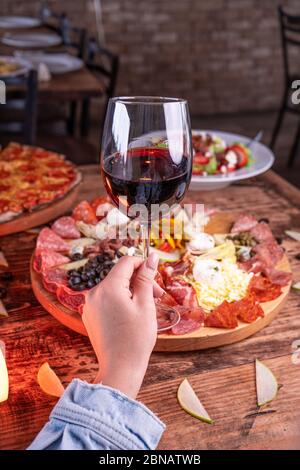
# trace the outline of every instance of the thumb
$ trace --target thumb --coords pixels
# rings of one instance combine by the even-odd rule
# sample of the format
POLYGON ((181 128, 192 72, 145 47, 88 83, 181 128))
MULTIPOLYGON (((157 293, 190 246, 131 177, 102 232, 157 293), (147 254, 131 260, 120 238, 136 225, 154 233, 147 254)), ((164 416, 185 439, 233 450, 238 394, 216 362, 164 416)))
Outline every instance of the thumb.
POLYGON ((135 276, 133 284, 133 297, 142 303, 149 300, 153 300, 153 284, 154 280, 157 270, 159 259, 156 253, 151 253, 149 257, 143 263, 138 269, 135 276))

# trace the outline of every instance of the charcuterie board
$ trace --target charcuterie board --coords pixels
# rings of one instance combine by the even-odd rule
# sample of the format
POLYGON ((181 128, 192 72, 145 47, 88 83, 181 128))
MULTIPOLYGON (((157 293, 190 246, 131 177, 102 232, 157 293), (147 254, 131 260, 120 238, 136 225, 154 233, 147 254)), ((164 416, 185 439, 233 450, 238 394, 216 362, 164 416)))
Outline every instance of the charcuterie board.
MULTIPOLYGON (((173 335, 163 334, 158 336, 155 351, 186 351, 206 349, 233 343, 240 341, 250 336, 264 328, 273 320, 283 307, 288 295, 292 283, 290 283, 282 288, 282 294, 273 301, 265 302, 261 305, 264 311, 264 317, 258 319, 252 323, 245 323, 239 322, 238 328, 228 329, 204 327, 191 333, 180 335, 173 335)), ((58 300, 55 295, 47 291, 43 286, 40 275, 34 271, 32 263, 31 264, 31 280, 34 293, 37 299, 46 310, 62 324, 83 335, 87 334, 80 315, 63 306, 58 300)), ((224 213, 220 219, 220 213, 215 217, 213 216, 206 227, 207 233, 227 233, 228 230, 236 214, 224 213)), ((287 257, 285 255, 278 265, 278 269, 289 272, 291 271, 287 257)))
POLYGON ((78 173, 79 177, 73 187, 69 190, 67 194, 42 207, 31 212, 25 213, 11 220, 0 224, 0 236, 3 236, 24 231, 47 223, 73 208, 78 196, 80 188, 80 184, 82 179, 80 173, 78 173))

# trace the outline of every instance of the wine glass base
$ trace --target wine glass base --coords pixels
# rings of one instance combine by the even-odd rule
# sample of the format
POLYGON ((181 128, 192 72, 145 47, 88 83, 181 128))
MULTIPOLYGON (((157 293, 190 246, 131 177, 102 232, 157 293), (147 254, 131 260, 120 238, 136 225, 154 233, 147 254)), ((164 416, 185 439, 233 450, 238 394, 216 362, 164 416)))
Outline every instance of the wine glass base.
POLYGON ((158 328, 157 329, 158 334, 165 332, 171 329, 177 325, 180 321, 181 318, 179 313, 175 309, 170 306, 157 303, 156 305, 157 319, 158 328))

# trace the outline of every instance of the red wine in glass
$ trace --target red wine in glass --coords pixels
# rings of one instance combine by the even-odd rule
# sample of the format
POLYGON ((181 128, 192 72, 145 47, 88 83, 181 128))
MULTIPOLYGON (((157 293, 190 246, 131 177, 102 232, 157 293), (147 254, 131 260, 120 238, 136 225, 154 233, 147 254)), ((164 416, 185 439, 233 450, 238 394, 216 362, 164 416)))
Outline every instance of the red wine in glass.
POLYGON ((168 149, 142 147, 129 150, 126 157, 126 162, 125 166, 121 155, 117 153, 105 159, 102 169, 105 187, 113 202, 127 213, 128 208, 134 204, 140 204, 146 206, 150 216, 151 212, 151 205, 165 203, 170 206, 182 200, 190 181, 191 174, 188 158, 183 155, 179 160, 178 164, 173 162, 168 149))
MULTIPOLYGON (((192 143, 190 121, 187 102, 181 99, 157 97, 120 97, 110 99, 107 110, 102 140, 101 159, 101 170, 105 187, 114 204, 130 217, 130 208, 136 205, 142 205, 147 211, 140 213, 139 220, 141 227, 141 237, 143 241, 143 258, 149 257, 149 234, 150 224, 153 220, 151 211, 152 205, 163 205, 167 208, 182 200, 188 188, 192 172, 192 143)), ((168 330, 179 321, 180 316, 172 306, 164 305, 162 300, 157 304, 158 324, 158 332, 168 330)))

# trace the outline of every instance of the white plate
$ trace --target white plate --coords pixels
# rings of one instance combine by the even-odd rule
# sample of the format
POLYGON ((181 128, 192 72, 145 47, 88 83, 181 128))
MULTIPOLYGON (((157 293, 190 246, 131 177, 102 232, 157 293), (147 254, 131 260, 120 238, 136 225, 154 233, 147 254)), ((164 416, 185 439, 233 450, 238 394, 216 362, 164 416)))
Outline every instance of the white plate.
POLYGON ((15 28, 31 28, 36 27, 41 25, 41 23, 40 19, 32 17, 20 16, 0 16, 0 28, 6 28, 4 29, 15 28))
POLYGON ((55 46, 61 44, 62 40, 60 36, 56 34, 52 33, 29 33, 27 32, 23 33, 7 33, 3 36, 1 40, 3 44, 10 46, 22 48, 41 48, 55 46))
MULTIPOLYGON (((274 162, 274 154, 270 149, 261 143, 256 142, 251 145, 251 149, 254 160, 251 166, 243 168, 231 173, 223 175, 192 176, 191 183, 189 189, 194 190, 202 190, 204 191, 221 189, 231 184, 231 183, 256 176, 265 172, 271 168, 274 162)), ((198 134, 203 132, 217 135, 225 141, 228 146, 236 142, 240 142, 246 145, 252 138, 235 134, 212 130, 193 130, 193 134, 198 134)))
POLYGON ((67 53, 60 53, 56 54, 52 53, 48 54, 46 53, 30 51, 30 52, 19 53, 15 53, 16 56, 19 56, 24 58, 30 62, 34 68, 38 68, 38 65, 41 63, 45 64, 48 68, 51 74, 62 74, 75 71, 81 69, 83 66, 83 62, 82 60, 67 53))
POLYGON ((13 77, 24 74, 31 68, 31 64, 27 60, 10 56, 0 56, 0 62, 4 61, 12 64, 16 64, 18 67, 16 70, 9 72, 0 74, 0 79, 2 78, 9 77, 13 77))

